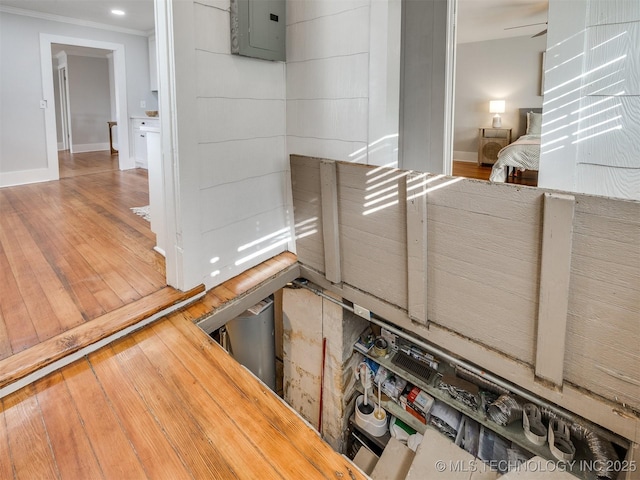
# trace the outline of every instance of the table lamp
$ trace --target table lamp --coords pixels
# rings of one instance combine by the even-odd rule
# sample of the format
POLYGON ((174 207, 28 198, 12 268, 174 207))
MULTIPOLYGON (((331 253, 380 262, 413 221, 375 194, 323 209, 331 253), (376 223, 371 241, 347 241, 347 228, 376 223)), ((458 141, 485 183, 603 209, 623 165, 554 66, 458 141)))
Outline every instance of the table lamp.
POLYGON ((501 128, 502 124, 501 122, 501 118, 499 114, 505 112, 505 100, 495 100, 490 102, 490 113, 495 113, 495 116, 493 117, 492 128, 501 128))

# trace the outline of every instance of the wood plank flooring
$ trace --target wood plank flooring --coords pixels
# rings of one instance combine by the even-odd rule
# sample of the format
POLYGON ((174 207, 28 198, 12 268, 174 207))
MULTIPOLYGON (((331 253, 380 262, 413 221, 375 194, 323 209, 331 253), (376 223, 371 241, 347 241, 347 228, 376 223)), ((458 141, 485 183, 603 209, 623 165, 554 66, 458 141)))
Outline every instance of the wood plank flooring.
POLYGON ((146 221, 131 212, 130 208, 148 204, 147 171, 137 170, 115 171, 72 177, 57 181, 0 189, 0 282, 2 289, 0 300, 0 359, 6 358, 89 321, 160 290, 166 286, 164 258, 153 250, 155 237, 146 221))
POLYGON ((166 286, 164 258, 153 250, 155 239, 148 222, 131 212, 130 208, 148 204, 148 183, 146 171, 140 169, 121 172, 117 169, 117 157, 102 151, 72 155, 62 151, 59 158, 62 180, 0 189, 0 324, 0 390, 73 352, 84 348, 197 293, 192 291, 186 295, 166 286))
MULTIPOLYGON (((210 292, 199 301, 44 378, 4 398, 0 405, 0 478, 214 478, 357 479, 364 478, 350 462, 335 452, 298 415, 194 325, 203 312, 210 312, 211 305, 226 301, 210 292)), ((225 292, 242 295, 296 261, 294 254, 284 253, 224 284, 225 292)))
POLYGON ((67 150, 58 152, 59 168, 59 172, 60 178, 68 178, 83 175, 88 175, 98 173, 103 173, 109 171, 117 171, 119 168, 119 158, 117 154, 112 155, 107 151, 88 152, 72 154, 67 150))
MULTIPOLYGON (((491 165, 482 165, 478 166, 476 162, 453 161, 453 175, 461 177, 484 180, 488 181, 491 173, 491 165)), ((530 186, 537 186, 538 172, 528 170, 524 172, 517 172, 517 176, 509 176, 506 181, 506 183, 512 183, 530 186)))

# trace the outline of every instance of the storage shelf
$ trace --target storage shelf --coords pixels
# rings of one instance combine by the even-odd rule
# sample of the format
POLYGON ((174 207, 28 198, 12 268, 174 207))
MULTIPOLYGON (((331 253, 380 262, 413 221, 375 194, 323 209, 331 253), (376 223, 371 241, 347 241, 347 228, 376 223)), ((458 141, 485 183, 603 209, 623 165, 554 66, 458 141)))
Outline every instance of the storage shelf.
MULTIPOLYGON (((407 412, 399 405, 392 400, 385 401, 384 399, 380 401, 381 406, 387 413, 396 417, 415 430, 422 435, 426 429, 426 425, 424 424, 407 412)), ((374 395, 370 394, 369 399, 373 404, 377 404, 377 399, 374 395)), ((364 394, 363 390, 361 386, 357 384, 356 388, 359 393, 364 394)))
MULTIPOLYGON (((369 353, 364 353, 356 347, 354 350, 418 387, 436 399, 448 405, 492 431, 534 455, 556 462, 555 458, 551 453, 547 444, 540 446, 531 443, 525 436, 520 422, 515 422, 505 428, 492 421, 480 410, 475 410, 456 400, 433 385, 427 384, 419 378, 399 367, 391 361, 395 353, 390 353, 381 358, 369 353)), ((390 404, 389 409, 396 407, 397 416, 408 425, 407 419, 412 416, 398 405, 392 402, 383 402, 382 406, 390 413, 385 404, 390 404)), ((580 466, 580 460, 588 460, 588 450, 582 444, 578 444, 575 458, 576 462, 572 465, 580 466)), ((572 471, 568 464, 566 469, 577 477, 592 480, 598 479, 595 473, 582 471, 572 471)), ((448 373, 455 375, 454 370, 447 365, 440 363, 439 373, 448 373)), ((425 425, 421 424, 423 428, 421 433, 423 433, 425 425)), ((410 424, 412 428, 416 429, 413 424, 410 424)), ((420 423, 414 418, 415 423, 420 423)))
POLYGON ((355 411, 349 419, 351 426, 357 433, 362 435, 363 437, 374 445, 382 452, 386 446, 391 437, 391 436, 388 430, 383 436, 379 437, 375 437, 355 423, 355 411))

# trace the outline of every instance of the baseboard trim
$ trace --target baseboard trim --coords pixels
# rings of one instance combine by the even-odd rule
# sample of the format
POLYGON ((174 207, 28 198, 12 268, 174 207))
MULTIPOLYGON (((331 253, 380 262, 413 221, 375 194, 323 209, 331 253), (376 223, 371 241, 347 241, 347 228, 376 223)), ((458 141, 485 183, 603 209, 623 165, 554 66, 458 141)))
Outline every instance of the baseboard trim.
POLYGON ((37 169, 11 172, 0 172, 0 187, 5 187, 36 183, 54 180, 58 178, 52 178, 48 168, 37 169))
POLYGON ((478 159, 478 154, 477 152, 455 151, 454 150, 453 155, 454 160, 472 163, 477 163, 478 159))
POLYGON ((72 145, 72 153, 81 153, 97 151, 106 151, 110 150, 109 143, 94 143, 92 144, 76 144, 72 145))

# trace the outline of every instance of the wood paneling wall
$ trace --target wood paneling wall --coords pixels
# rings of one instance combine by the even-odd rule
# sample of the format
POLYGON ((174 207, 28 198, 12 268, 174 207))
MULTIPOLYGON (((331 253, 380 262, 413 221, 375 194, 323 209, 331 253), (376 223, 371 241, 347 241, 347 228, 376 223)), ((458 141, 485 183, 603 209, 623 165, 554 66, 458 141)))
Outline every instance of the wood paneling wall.
POLYGON ((338 237, 341 283, 327 281, 325 263, 335 268, 335 258, 327 258, 329 250, 323 241, 322 208, 327 202, 320 184, 320 159, 291 156, 295 223, 314 222, 316 232, 298 240, 298 256, 303 276, 393 322, 549 400, 637 442, 640 438, 640 387, 638 346, 640 333, 640 203, 594 196, 561 194, 540 189, 336 162, 338 237), (567 340, 558 342, 564 332, 567 340))
POLYGON ((542 131, 543 135, 539 182, 540 186, 636 200, 640 200, 640 162, 636 153, 640 130, 640 64, 640 2, 633 0, 583 0, 577 1, 551 0, 549 4, 549 23, 545 71, 544 116, 542 131))
POLYGON ((288 186, 289 173, 285 150, 286 139, 285 64, 232 55, 230 49, 230 17, 228 0, 198 1, 173 2, 173 53, 176 63, 175 96, 176 106, 179 183, 179 236, 181 240, 181 266, 185 284, 200 282, 211 288, 287 249, 290 236, 288 186))

